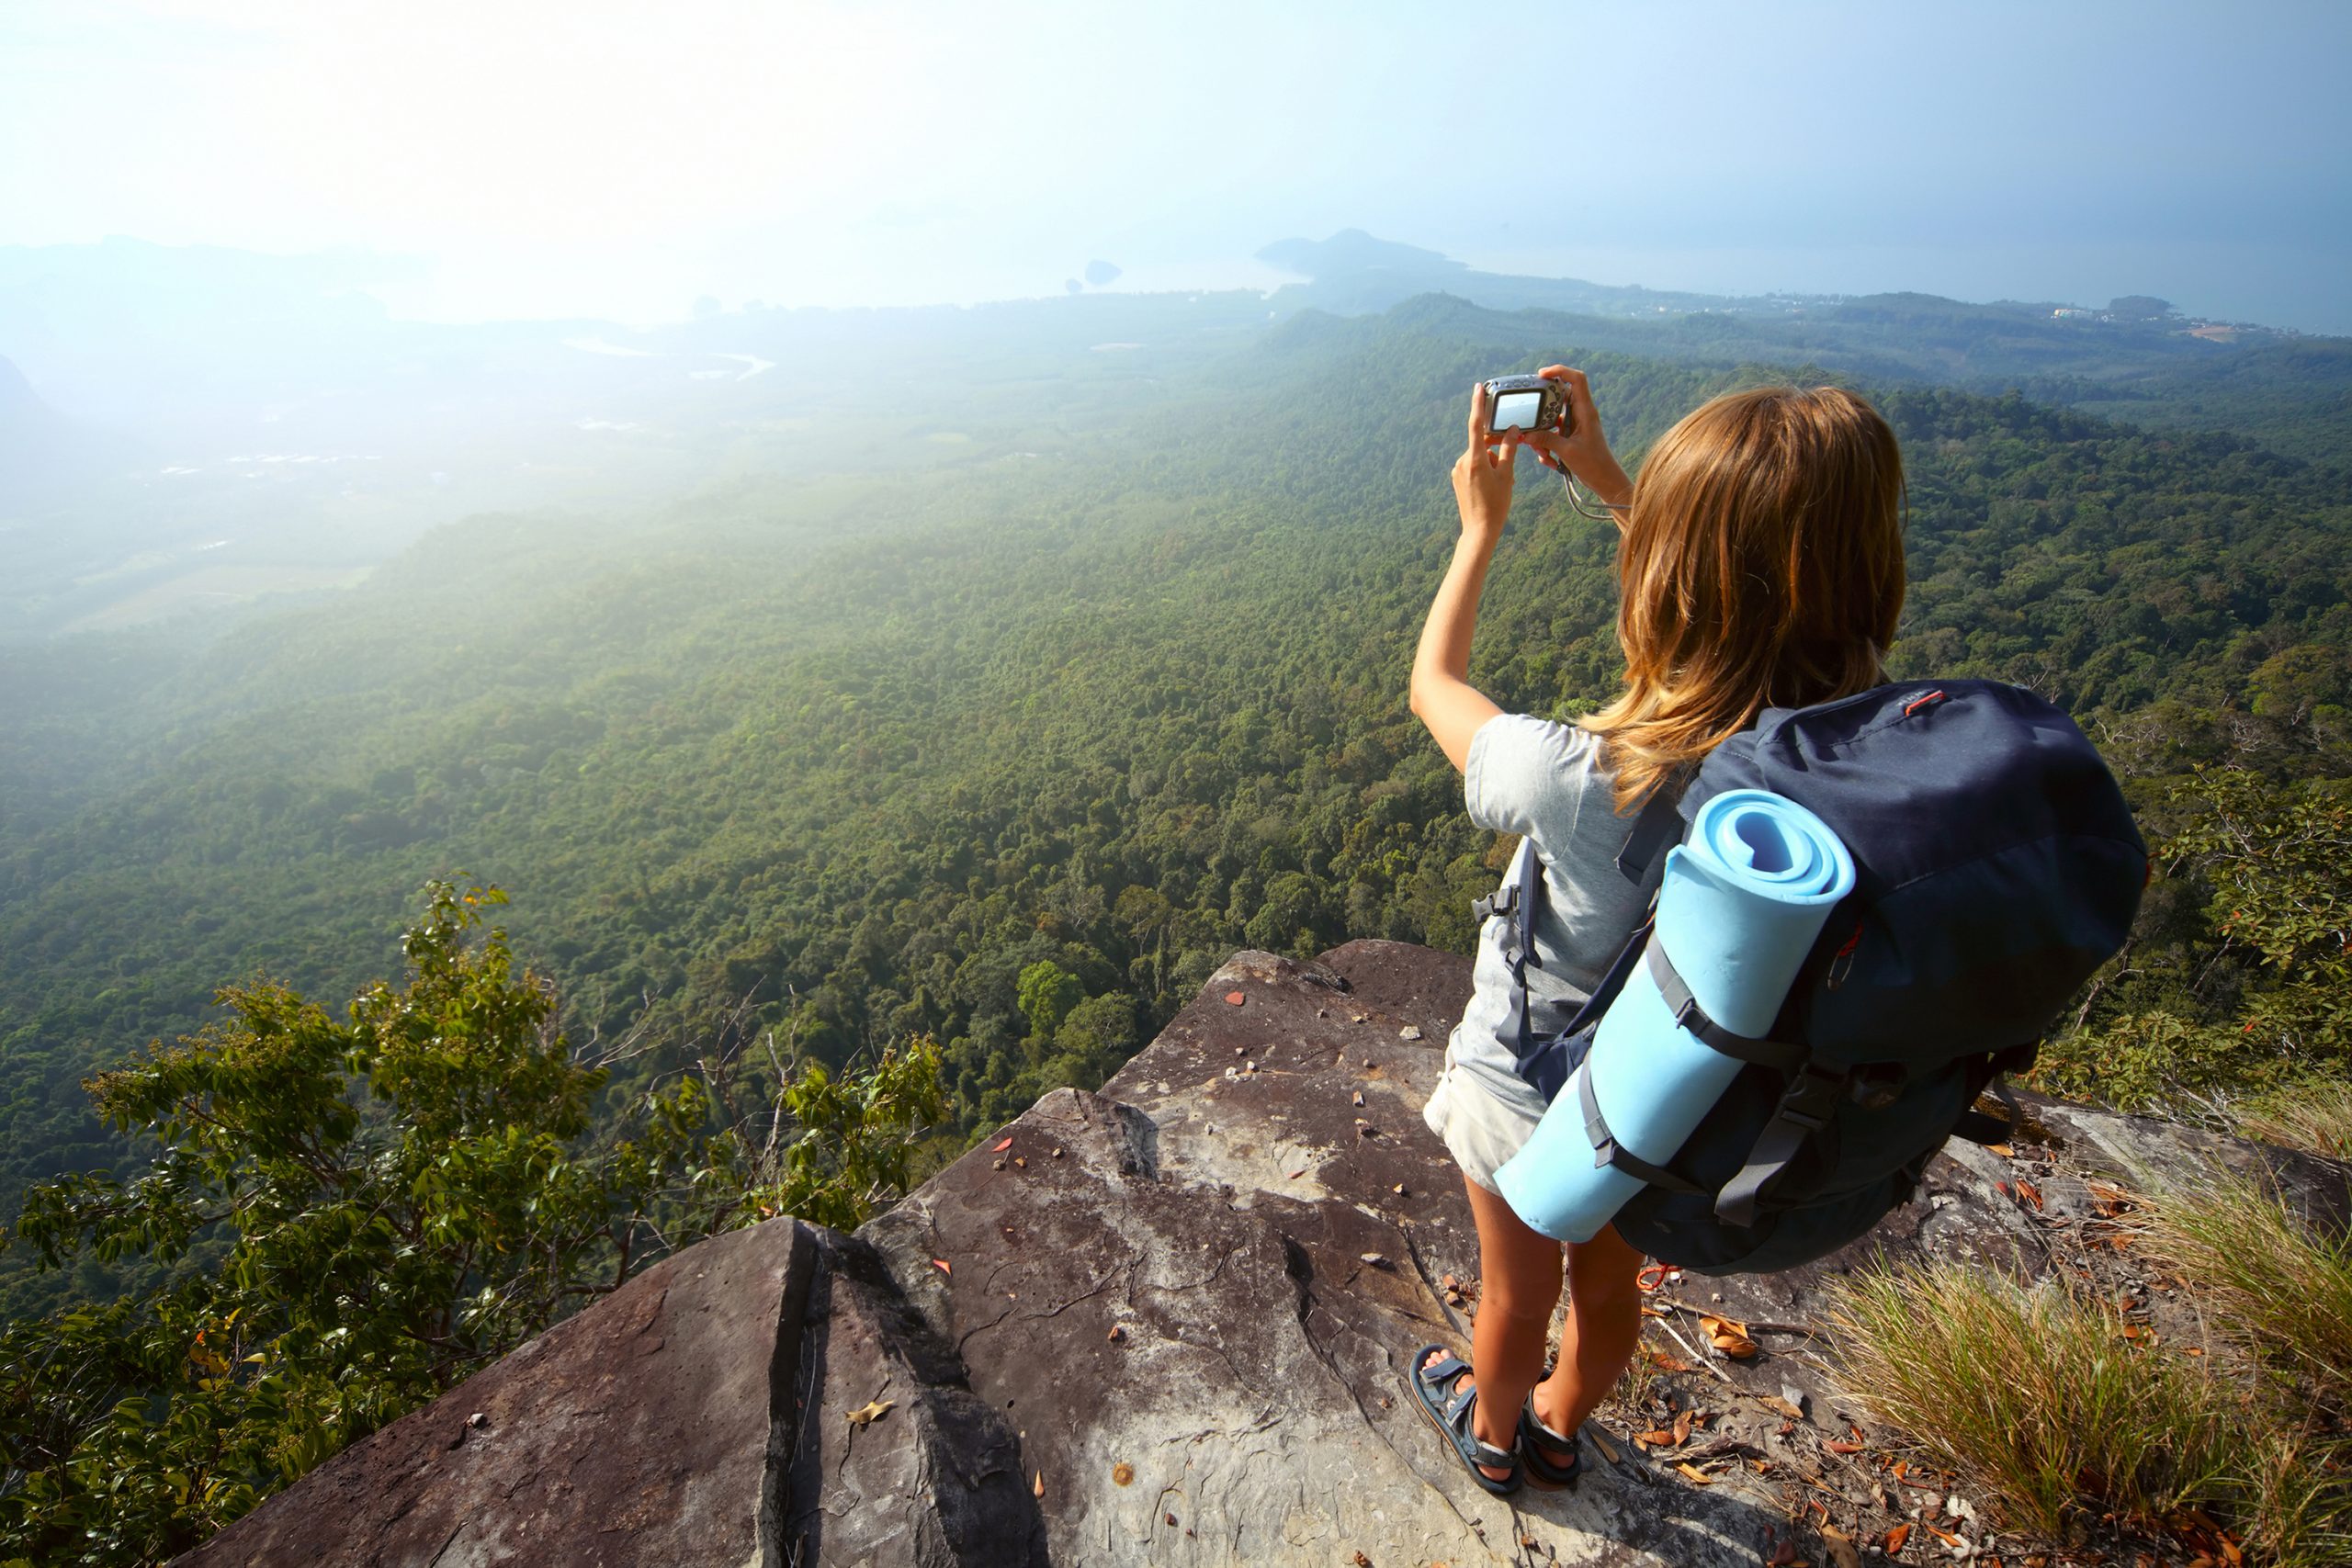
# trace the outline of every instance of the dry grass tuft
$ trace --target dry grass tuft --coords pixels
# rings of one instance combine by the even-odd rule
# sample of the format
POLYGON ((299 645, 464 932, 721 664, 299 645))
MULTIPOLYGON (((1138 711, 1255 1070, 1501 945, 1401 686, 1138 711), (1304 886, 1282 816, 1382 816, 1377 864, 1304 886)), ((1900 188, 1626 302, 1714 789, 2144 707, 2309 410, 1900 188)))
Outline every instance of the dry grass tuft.
POLYGON ((2324 1234, 2269 1183, 2218 1171, 2191 1185, 2159 1187, 2143 1199, 2147 1250, 2170 1265, 2199 1302, 2213 1327, 2261 1361, 2307 1385, 2320 1406, 2338 1417, 2352 1416, 2352 1240, 2324 1234))
POLYGON ((1910 1277, 1876 1269, 1847 1283, 1834 1311, 1848 1393, 1871 1415, 1902 1430, 1984 1490, 2010 1524, 2063 1541, 2070 1526, 2104 1514, 2152 1532, 2194 1509, 2226 1520, 2241 1534, 2248 1561, 2312 1568, 2352 1562, 2352 1241, 2324 1235, 2269 1185, 2224 1173, 2142 1199, 2147 1248, 2177 1271, 2211 1322, 2274 1375, 2240 1387, 2202 1359, 2175 1358, 2137 1339, 2114 1306, 2049 1283, 2033 1288, 1945 1261, 1910 1277))
POLYGON ((2243 1134, 2281 1146, 2295 1148, 2341 1160, 2352 1160, 2352 1082, 2313 1082, 2278 1090, 2243 1101, 2233 1108, 2233 1118, 2243 1134))
POLYGON ((2120 1316, 2103 1302, 2081 1300, 2052 1285, 2031 1288, 1951 1262, 1937 1262, 1917 1275, 1866 1271, 1845 1285, 1829 1319, 1838 1334, 1846 1393, 1871 1416, 1905 1431, 1992 1497, 2007 1523, 2060 1540, 2077 1514, 2110 1512, 2150 1529, 2188 1506, 2218 1502, 2239 1459, 2234 1403, 2210 1374, 2131 1347, 2120 1316))

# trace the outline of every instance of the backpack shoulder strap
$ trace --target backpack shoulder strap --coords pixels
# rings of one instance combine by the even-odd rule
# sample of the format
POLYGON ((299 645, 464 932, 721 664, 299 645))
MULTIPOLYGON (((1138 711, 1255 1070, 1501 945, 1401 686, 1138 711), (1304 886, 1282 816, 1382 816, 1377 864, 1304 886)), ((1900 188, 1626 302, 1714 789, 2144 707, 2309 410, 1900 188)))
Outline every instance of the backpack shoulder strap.
POLYGON ((1658 785, 1640 809, 1615 863, 1623 875, 1637 884, 1644 880, 1668 848, 1681 839, 1682 828, 1678 808, 1685 780, 1679 775, 1658 785))
POLYGON ((1525 969, 1531 964, 1541 966, 1534 953, 1533 932, 1534 908, 1541 896, 1542 863, 1531 836, 1522 836, 1513 862, 1495 893, 1474 902, 1473 912, 1481 923, 1498 914, 1509 919, 1509 933, 1501 947, 1511 976, 1506 1016, 1501 1026, 1501 1036, 1520 1061, 1525 1061, 1532 1046, 1525 969))

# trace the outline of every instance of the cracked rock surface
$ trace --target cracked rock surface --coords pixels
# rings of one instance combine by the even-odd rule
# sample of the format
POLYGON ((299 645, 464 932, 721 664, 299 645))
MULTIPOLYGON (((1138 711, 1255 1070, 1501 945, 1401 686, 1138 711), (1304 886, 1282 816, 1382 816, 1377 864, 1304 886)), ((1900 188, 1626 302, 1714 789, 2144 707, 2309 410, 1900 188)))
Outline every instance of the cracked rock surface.
POLYGON ((1404 1372, 1419 1344, 1467 1345, 1478 1257, 1460 1175, 1419 1116, 1470 984, 1467 960, 1405 944, 1359 941, 1307 963, 1245 951, 1099 1093, 1056 1090, 851 1238, 784 1219, 690 1247, 445 1396, 325 1464, 182 1562, 219 1564, 1736 1564, 1826 1558, 1825 1540, 1871 1541, 1949 1483, 1889 1471, 1888 1443, 1843 1411, 1825 1361, 1821 1293, 1834 1277, 1883 1255, 1898 1263, 1931 1255, 2131 1292, 2159 1333, 2187 1333, 2185 1309, 2135 1273, 2101 1175, 2260 1161, 2341 1220, 2343 1173, 2234 1140, 2028 1097, 2029 1123, 2005 1153, 1956 1144, 1930 1165, 1921 1197, 1845 1253, 1781 1276, 1718 1280, 1668 1274, 1651 1297, 1645 1341, 1668 1364, 1595 1419, 1578 1488, 1497 1499, 1480 1491, 1412 1404, 1404 1372), (1707 1353, 1702 1314, 1742 1321, 1760 1348, 1738 1362, 1707 1353))
POLYGON ((817 1269, 816 1232, 787 1219, 719 1236, 671 1257, 425 1406, 347 1449, 175 1562, 192 1568, 394 1565, 476 1568, 490 1564, 559 1563, 591 1568, 707 1563, 732 1568, 757 1562, 775 1398, 771 1370, 796 1351, 805 1301, 817 1269))

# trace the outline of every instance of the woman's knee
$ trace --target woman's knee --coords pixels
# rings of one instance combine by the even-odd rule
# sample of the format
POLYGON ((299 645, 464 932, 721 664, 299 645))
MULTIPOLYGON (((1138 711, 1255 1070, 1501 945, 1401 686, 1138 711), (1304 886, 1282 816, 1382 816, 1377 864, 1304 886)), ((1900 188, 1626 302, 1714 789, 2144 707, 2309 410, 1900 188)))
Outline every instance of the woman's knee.
POLYGON ((1547 1274, 1539 1270, 1520 1274, 1488 1272, 1482 1276, 1477 1310, 1482 1314, 1493 1313, 1512 1320, 1548 1322, 1559 1304, 1563 1282, 1562 1273, 1555 1265, 1547 1274))
POLYGON ((1621 1306, 1639 1301, 1638 1276, 1644 1257, 1616 1235, 1613 1228, 1604 1230, 1590 1242, 1571 1245, 1567 1249, 1567 1282, 1572 1298, 1589 1306, 1621 1306))

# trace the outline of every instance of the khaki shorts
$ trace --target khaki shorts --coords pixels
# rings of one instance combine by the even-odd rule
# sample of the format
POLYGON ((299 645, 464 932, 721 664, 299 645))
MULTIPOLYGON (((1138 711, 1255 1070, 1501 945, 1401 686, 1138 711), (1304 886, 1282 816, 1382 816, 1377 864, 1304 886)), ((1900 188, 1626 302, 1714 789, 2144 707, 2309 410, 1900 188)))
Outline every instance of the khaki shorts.
POLYGON ((1424 1109, 1424 1122, 1439 1136, 1468 1179, 1488 1192, 1498 1192, 1495 1172, 1519 1151, 1538 1125, 1539 1117, 1507 1103, 1449 1062, 1424 1109))

